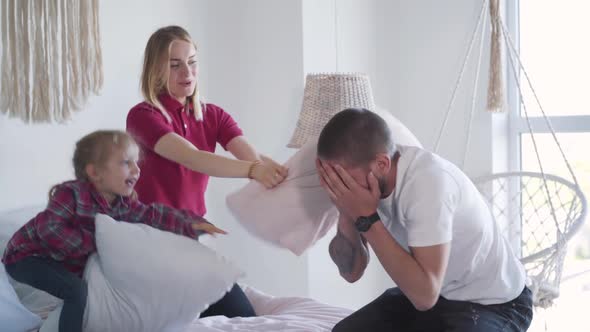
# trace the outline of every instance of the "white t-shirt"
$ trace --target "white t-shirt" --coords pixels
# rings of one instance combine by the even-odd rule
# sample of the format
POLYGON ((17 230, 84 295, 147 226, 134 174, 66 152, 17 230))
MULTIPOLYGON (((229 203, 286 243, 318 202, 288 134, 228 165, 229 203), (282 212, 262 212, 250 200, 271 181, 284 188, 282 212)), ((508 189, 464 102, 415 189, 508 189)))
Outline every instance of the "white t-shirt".
POLYGON ((512 251, 508 243, 501 234, 485 201, 469 178, 453 164, 430 152, 414 147, 398 146, 401 155, 398 162, 396 187, 392 195, 382 200, 378 210, 383 223, 395 239, 405 248, 431 246, 450 242, 451 246, 450 258, 440 294, 447 299, 474 302, 484 304, 495 304, 507 302, 517 297, 523 290, 526 278, 524 268, 512 251))

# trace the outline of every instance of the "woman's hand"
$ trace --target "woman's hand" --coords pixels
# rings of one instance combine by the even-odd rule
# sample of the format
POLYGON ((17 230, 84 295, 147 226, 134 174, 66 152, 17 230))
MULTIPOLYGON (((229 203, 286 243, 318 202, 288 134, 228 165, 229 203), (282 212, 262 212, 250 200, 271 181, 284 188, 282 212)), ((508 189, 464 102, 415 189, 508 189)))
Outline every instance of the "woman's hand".
POLYGON ((267 188, 273 188, 279 184, 284 181, 288 174, 288 169, 268 157, 261 155, 261 161, 253 166, 253 169, 251 173, 253 179, 264 185, 267 188))
POLYGON ((201 222, 193 222, 192 224, 192 228, 200 235, 204 233, 214 236, 217 234, 223 234, 223 235, 227 234, 227 232, 223 230, 218 228, 212 224, 208 222, 204 222, 200 221, 201 222))

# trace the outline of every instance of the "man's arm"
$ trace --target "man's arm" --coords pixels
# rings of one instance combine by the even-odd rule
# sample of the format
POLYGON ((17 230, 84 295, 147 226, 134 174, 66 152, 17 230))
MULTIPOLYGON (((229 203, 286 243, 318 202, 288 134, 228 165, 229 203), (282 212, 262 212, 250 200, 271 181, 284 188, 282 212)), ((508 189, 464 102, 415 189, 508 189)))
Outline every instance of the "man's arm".
MULTIPOLYGON (((378 221, 366 232, 361 234, 369 243, 388 274, 418 310, 429 310, 437 302, 448 263, 450 248, 449 243, 425 247, 411 247, 411 253, 406 252, 391 235, 382 222, 378 221)), ((363 187, 358 183, 339 165, 334 166, 318 161, 318 169, 320 173, 322 186, 327 190, 332 200, 340 211, 353 218, 372 215, 376 211, 380 195, 378 182, 374 174, 370 173, 367 178, 368 188, 363 187)))
POLYGON ((398 286, 418 310, 428 310, 435 305, 439 297, 448 262, 450 251, 450 243, 424 247, 410 247, 411 254, 404 250, 391 235, 380 220, 374 224, 364 235, 370 244, 382 265, 390 277, 398 286))
POLYGON ((353 226, 352 221, 341 212, 339 219, 337 229, 337 233, 330 243, 329 248, 329 252, 332 259, 337 266, 342 277, 348 282, 353 283, 361 278, 369 262, 369 252, 366 245, 366 241, 353 226))

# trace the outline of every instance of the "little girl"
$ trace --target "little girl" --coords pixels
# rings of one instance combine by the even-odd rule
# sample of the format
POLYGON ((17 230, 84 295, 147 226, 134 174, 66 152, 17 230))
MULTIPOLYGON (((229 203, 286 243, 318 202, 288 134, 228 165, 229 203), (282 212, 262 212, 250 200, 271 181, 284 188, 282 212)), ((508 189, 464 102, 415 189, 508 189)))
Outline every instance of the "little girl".
POLYGON ((202 234, 226 234, 223 230, 217 228, 198 215, 188 211, 175 209, 159 204, 146 205, 137 200, 133 188, 139 177, 140 171, 137 165, 139 149, 133 139, 123 131, 96 131, 84 137, 77 142, 73 160, 76 180, 68 181, 55 186, 50 190, 48 207, 27 223, 16 232, 8 244, 2 260, 9 275, 16 280, 47 292, 64 300, 62 311, 59 322, 59 331, 81 331, 87 296, 87 285, 81 277, 89 256, 96 251, 94 234, 95 230, 94 216, 98 213, 106 214, 117 220, 146 224, 156 228, 196 239, 202 234))

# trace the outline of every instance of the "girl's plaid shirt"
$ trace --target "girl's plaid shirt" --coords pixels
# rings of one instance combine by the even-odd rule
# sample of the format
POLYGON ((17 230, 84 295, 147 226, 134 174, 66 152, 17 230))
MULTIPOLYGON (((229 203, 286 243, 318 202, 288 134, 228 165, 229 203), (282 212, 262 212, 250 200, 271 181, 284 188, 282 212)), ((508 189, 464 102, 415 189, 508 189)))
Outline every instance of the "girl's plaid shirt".
POLYGON ((207 222, 205 219, 189 211, 174 209, 161 204, 153 204, 147 205, 129 197, 118 196, 110 205, 105 199, 95 188, 92 184, 86 181, 74 180, 58 185, 49 201, 47 208, 19 229, 13 236, 7 246, 2 260, 4 264, 12 264, 25 257, 32 256, 47 257, 60 262, 69 270, 81 276, 85 267, 87 259, 96 249, 94 234, 95 230, 94 216, 98 213, 106 214, 116 220, 134 223, 143 223, 159 229, 196 239, 204 232, 192 229, 192 223, 207 222))

